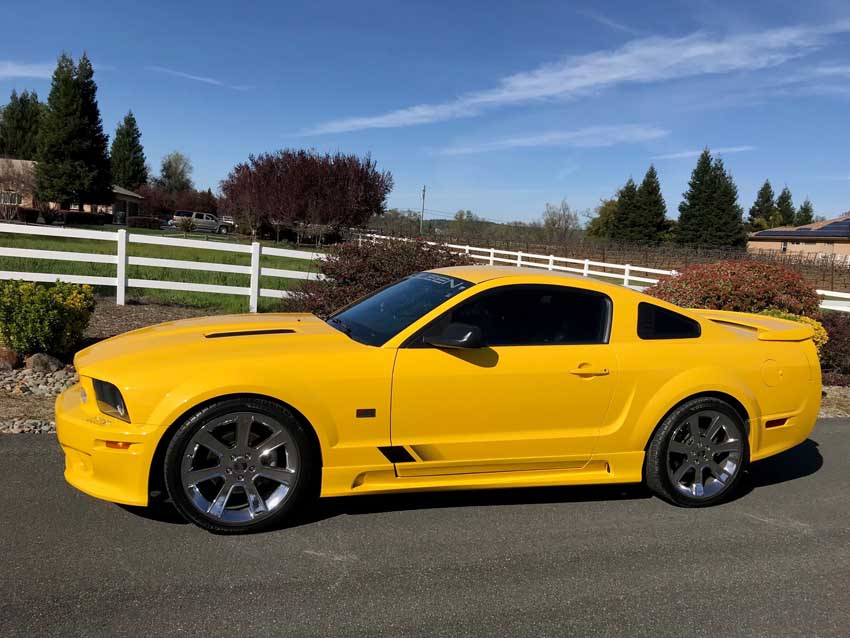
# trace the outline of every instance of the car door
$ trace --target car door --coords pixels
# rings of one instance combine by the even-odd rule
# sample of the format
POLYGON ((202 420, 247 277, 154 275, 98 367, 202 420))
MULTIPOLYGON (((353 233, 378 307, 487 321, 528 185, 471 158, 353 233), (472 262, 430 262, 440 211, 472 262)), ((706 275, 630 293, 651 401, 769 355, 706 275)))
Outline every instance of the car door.
POLYGON ((404 446, 412 461, 395 465, 399 476, 416 476, 544 469, 568 469, 584 467, 593 452, 617 376, 615 357, 608 343, 613 304, 607 295, 574 287, 555 285, 506 285, 487 290, 465 300, 413 336, 397 353, 393 376, 391 432, 393 446, 404 446), (447 325, 460 323, 480 329, 484 348, 450 349, 428 346, 427 339, 444 331, 447 325))
POLYGON ((198 213, 198 228, 205 231, 209 231, 213 230, 213 223, 209 214, 204 214, 198 213))

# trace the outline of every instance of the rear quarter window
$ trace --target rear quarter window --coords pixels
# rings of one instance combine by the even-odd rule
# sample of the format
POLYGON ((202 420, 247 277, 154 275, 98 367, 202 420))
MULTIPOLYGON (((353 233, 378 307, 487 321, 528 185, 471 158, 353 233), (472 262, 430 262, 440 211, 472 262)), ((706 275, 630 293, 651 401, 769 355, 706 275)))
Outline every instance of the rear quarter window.
POLYGON ((650 303, 640 302, 638 308, 637 334, 640 339, 649 340, 698 338, 701 334, 701 326, 697 321, 675 312, 650 303))

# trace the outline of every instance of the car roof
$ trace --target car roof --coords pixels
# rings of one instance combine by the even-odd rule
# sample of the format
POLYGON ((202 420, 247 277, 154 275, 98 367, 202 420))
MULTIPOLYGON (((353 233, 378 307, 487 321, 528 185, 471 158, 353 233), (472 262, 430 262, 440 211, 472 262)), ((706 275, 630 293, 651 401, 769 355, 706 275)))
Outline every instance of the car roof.
POLYGON ((508 266, 473 265, 469 266, 457 266, 434 269, 430 271, 436 273, 458 278, 474 283, 478 283, 499 278, 512 278, 533 276, 537 277, 548 276, 561 280, 565 278, 575 281, 587 281, 586 277, 559 271, 550 271, 539 268, 508 266))

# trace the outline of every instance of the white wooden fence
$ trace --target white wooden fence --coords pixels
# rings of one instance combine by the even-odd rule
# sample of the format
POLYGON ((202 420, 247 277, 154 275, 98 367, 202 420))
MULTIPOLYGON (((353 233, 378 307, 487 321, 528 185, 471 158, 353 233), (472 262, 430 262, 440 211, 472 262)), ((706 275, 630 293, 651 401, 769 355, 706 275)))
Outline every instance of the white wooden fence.
MULTIPOLYGON (((116 277, 28 272, 0 271, 0 278, 44 282, 57 281, 115 287, 117 304, 124 305, 128 288, 140 288, 241 295, 249 297, 249 312, 257 312, 259 297, 283 298, 292 294, 287 291, 260 287, 260 276, 303 280, 322 278, 322 274, 261 266, 262 255, 317 261, 326 258, 324 254, 316 252, 264 247, 260 243, 244 244, 129 233, 123 229, 115 231, 87 230, 2 223, 0 233, 97 240, 115 242, 115 254, 106 254, 15 248, 0 245, 0 256, 92 263, 116 264, 116 277), (212 251, 250 254, 250 265, 241 265, 133 256, 128 255, 128 243, 147 244, 179 248, 192 248, 212 251), (249 275, 248 287, 127 277, 128 265, 249 275)), ((467 254, 473 259, 492 265, 503 264, 575 273, 583 276, 614 280, 623 285, 640 290, 657 282, 659 278, 646 275, 668 276, 677 275, 676 271, 530 253, 452 244, 446 244, 450 249, 467 254)), ((850 312, 850 293, 818 290, 822 308, 850 312)), ((358 241, 400 240, 393 237, 370 234, 358 235, 358 241)))
POLYGON ((249 297, 249 312, 257 312, 259 297, 282 298, 289 296, 287 291, 260 287, 260 276, 293 279, 320 279, 322 274, 266 267, 261 265, 261 257, 265 255, 314 261, 325 259, 325 255, 314 252, 265 247, 256 241, 250 245, 227 242, 199 240, 131 233, 123 229, 115 231, 87 230, 13 224, 1 224, 0 233, 8 233, 52 237, 97 240, 116 243, 115 254, 105 254, 17 248, 0 245, 0 256, 92 263, 116 264, 116 277, 28 272, 0 271, 0 278, 44 282, 60 281, 73 283, 116 287, 116 304, 124 306, 127 288, 142 288, 240 295, 249 297), (232 252, 250 255, 250 265, 241 265, 133 256, 128 255, 128 243, 149 244, 169 247, 202 249, 214 252, 232 252), (128 278, 128 265, 199 271, 236 273, 250 276, 248 287, 138 278, 128 278))
MULTIPOLYGON (((585 259, 579 259, 489 248, 474 247, 469 245, 445 244, 447 248, 469 255, 473 259, 493 265, 500 264, 539 268, 575 273, 586 277, 590 277, 615 280, 625 286, 640 290, 657 282, 658 278, 648 277, 644 275, 672 276, 679 274, 674 270, 665 270, 636 266, 629 264, 615 264, 585 259)), ((816 290, 821 299, 820 308, 846 312, 850 312, 850 293, 821 290, 816 290)), ((357 241, 400 240, 411 241, 402 238, 373 234, 361 234, 357 241)), ((437 242, 426 242, 430 245, 437 245, 437 242)))

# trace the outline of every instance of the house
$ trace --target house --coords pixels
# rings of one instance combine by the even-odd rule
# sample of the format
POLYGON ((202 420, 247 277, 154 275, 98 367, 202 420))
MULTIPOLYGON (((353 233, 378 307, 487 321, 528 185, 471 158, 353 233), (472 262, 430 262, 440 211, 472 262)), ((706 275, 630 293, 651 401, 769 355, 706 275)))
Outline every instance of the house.
POLYGON ((850 256, 850 212, 839 217, 796 227, 780 227, 759 231, 749 235, 747 247, 748 252, 770 251, 786 253, 800 253, 822 255, 831 255, 850 256))
MULTIPOLYGON (((12 208, 16 211, 18 207, 33 209, 38 207, 33 194, 35 189, 35 161, 4 158, 0 158, 0 208, 6 213, 12 208)), ((96 206, 94 212, 112 213, 117 223, 125 223, 127 216, 135 216, 139 214, 140 205, 144 198, 137 193, 116 185, 112 188, 114 199, 113 204, 96 206)), ((48 203, 49 208, 55 210, 59 209, 59 205, 55 203, 48 203)), ((83 212, 92 212, 92 206, 84 205, 83 212)), ((3 217, 9 218, 12 216, 4 213, 3 217)))
POLYGON ((35 183, 34 167, 35 163, 30 161, 6 158, 0 158, 0 205, 7 206, 19 206, 30 208, 34 207, 33 194, 35 183))

